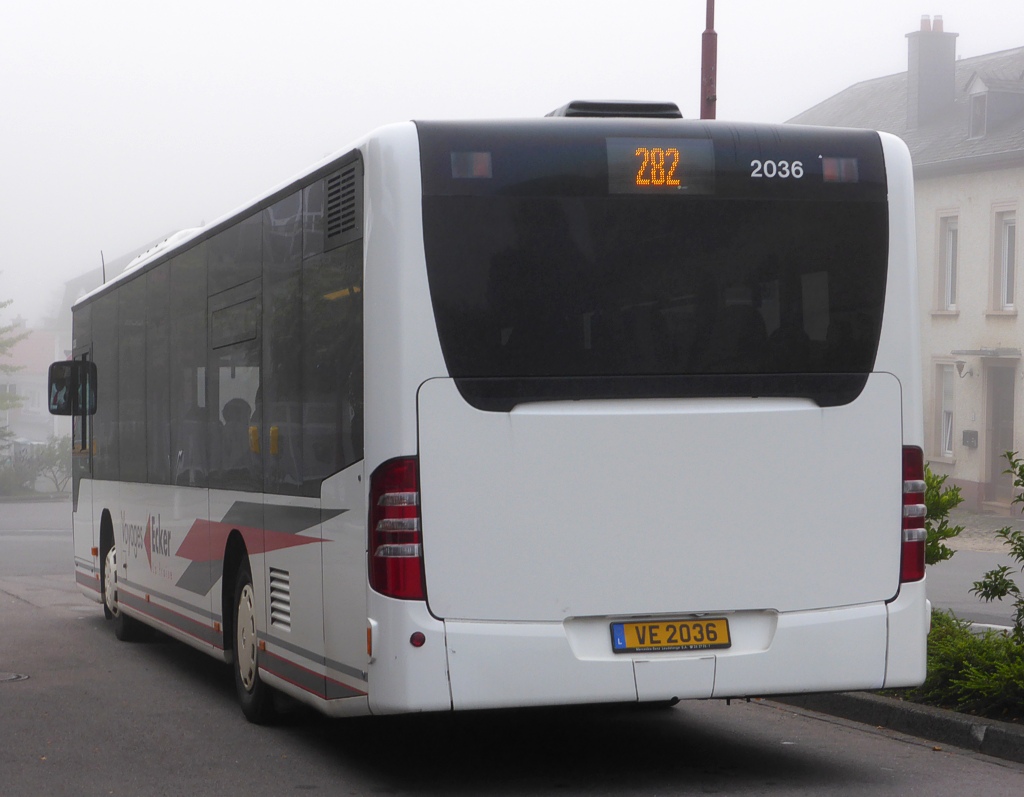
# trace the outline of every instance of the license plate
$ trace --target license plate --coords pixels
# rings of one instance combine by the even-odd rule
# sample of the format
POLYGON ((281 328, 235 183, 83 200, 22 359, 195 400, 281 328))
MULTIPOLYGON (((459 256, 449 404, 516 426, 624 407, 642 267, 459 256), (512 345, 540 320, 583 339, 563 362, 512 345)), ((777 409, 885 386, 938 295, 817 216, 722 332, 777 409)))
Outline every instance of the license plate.
POLYGON ((728 648, 732 645, 727 618, 703 618, 699 619, 611 623, 612 648, 615 653, 634 653, 728 648))

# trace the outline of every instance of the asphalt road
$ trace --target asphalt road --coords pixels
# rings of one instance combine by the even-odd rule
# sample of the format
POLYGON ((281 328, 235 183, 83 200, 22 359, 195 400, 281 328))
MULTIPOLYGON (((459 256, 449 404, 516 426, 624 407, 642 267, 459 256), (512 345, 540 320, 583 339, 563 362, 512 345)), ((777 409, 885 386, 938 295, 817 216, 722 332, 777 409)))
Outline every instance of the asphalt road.
POLYGON ((247 723, 236 706, 227 668, 171 640, 134 644, 117 643, 99 610, 66 603, 65 576, 27 592, 19 588, 19 578, 0 580, 4 645, 0 669, 29 676, 25 680, 0 682, 4 742, 0 748, 0 792, 7 797, 80 797, 94 795, 278 796, 291 793, 497 795, 856 794, 1019 795, 1024 767, 975 754, 769 702, 691 702, 669 709, 595 708, 332 720, 301 712, 280 728, 260 728, 247 723))
MULTIPOLYGON (((964 550, 960 550, 951 559, 929 567, 927 574, 928 582, 927 593, 934 606, 952 610, 956 616, 977 623, 1004 626, 1012 625, 1012 608, 1006 600, 986 603, 969 592, 973 583, 981 579, 986 572, 1002 564, 1013 566, 1012 560, 1006 554, 964 550)), ((1024 586, 1018 570, 1017 582, 1024 586)))
POLYGON ((1024 577, 1021 573, 1021 566, 1009 557, 1005 543, 996 536, 997 530, 1008 526, 1011 530, 1024 530, 1024 516, 1015 506, 1010 514, 980 513, 958 508, 950 513, 950 525, 962 527, 961 533, 948 544, 956 551, 952 559, 928 567, 928 596, 935 606, 951 610, 959 617, 978 623, 1005 627, 1012 624, 1013 610, 1008 600, 986 603, 970 593, 973 583, 983 578, 984 574, 1000 565, 1008 565, 1017 584, 1024 590, 1024 577))
POLYGON ((71 536, 71 501, 45 501, 41 502, 0 502, 0 578, 10 576, 73 573, 73 546, 71 536))

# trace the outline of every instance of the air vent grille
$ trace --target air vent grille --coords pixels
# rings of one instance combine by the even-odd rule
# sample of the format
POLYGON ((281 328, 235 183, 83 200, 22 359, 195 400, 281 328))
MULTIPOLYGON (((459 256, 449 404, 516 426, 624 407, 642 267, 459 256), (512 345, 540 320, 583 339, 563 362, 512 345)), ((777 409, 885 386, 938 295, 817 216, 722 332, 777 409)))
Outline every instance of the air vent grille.
POLYGON ((330 175, 325 179, 326 207, 325 251, 362 238, 362 196, 361 161, 354 161, 340 171, 330 175))
POLYGON ((277 568, 269 567, 270 591, 270 625, 289 631, 291 630, 291 588, 289 571, 277 568))

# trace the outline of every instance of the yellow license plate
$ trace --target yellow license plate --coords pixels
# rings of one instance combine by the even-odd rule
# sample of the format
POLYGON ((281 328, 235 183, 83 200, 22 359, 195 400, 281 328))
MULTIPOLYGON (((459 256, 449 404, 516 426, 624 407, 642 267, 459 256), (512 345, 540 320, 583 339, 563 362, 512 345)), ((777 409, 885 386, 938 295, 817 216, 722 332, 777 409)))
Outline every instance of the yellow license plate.
POLYGON ((731 644, 728 620, 724 618, 703 618, 697 619, 611 623, 612 648, 615 653, 622 653, 714 649, 729 648, 731 644))

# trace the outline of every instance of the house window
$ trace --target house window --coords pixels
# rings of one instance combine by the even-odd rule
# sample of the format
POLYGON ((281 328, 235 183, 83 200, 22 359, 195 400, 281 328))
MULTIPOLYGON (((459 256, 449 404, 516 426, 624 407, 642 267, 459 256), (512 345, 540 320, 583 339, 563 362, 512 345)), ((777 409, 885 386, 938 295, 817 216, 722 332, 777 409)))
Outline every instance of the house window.
POLYGON ((939 273, 939 310, 955 310, 957 301, 958 235, 958 220, 956 216, 941 218, 940 223, 939 273))
POLYGON ((986 135, 987 121, 987 94, 976 94, 971 97, 970 124, 969 139, 981 138, 986 135))
POLYGON ((1014 211, 996 213, 996 245, 995 249, 996 255, 995 269, 999 288, 999 308, 1006 310, 1012 310, 1014 306, 1016 255, 1016 215, 1014 211))
POLYGON ((943 457, 953 457, 954 411, 954 365, 947 364, 939 366, 938 371, 940 390, 939 403, 940 411, 938 420, 939 434, 939 454, 943 457))

